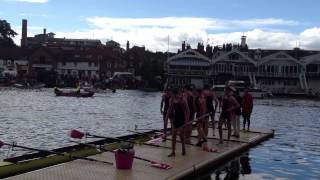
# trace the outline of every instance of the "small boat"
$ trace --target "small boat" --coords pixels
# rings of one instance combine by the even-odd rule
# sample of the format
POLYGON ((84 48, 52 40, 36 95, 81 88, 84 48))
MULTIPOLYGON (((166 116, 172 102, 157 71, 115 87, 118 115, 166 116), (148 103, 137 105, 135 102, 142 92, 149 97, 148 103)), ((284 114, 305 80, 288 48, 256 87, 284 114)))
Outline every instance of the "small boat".
POLYGON ((19 83, 15 83, 14 82, 13 87, 20 89, 37 89, 44 88, 45 86, 45 84, 43 83, 32 83, 34 84, 27 82, 21 82, 19 83))
MULTIPOLYGON (((272 96, 271 93, 269 93, 258 88, 249 88, 249 91, 252 96, 257 99, 261 99, 272 96)), ((244 81, 228 81, 227 85, 229 85, 235 87, 242 97, 244 89, 246 88, 245 83, 244 81)), ((215 92, 218 97, 221 96, 223 96, 225 85, 214 85, 212 88, 214 92, 215 92)))
POLYGON ((56 88, 54 88, 54 92, 56 95, 57 96, 62 96, 77 97, 92 97, 94 94, 95 93, 90 91, 84 90, 64 90, 56 88))

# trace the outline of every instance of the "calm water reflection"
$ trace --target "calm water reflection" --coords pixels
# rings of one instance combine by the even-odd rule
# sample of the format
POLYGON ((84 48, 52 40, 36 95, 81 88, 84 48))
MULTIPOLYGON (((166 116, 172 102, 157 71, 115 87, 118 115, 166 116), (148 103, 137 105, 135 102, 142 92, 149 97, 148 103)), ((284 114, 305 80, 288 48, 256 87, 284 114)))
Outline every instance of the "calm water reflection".
POLYGON ((275 137, 252 149, 248 153, 237 158, 225 164, 222 168, 198 179, 244 179, 248 180, 255 179, 315 179, 320 179, 320 105, 320 101, 300 100, 278 99, 276 100, 259 100, 255 102, 253 118, 253 126, 261 128, 271 128, 275 129, 275 137))
MULTIPOLYGON (((133 130, 136 123, 139 127, 151 128, 161 128, 160 103, 161 93, 147 93, 136 91, 119 91, 115 93, 98 93, 92 98, 55 97, 51 88, 37 91, 31 90, 12 90, 0 89, 0 139, 9 142, 14 141, 29 146, 50 149, 69 145, 67 134, 70 129, 80 127, 88 131, 109 136, 118 136, 130 133, 126 130, 133 130)), ((275 137, 252 149, 244 156, 229 162, 217 172, 211 173, 205 178, 218 179, 239 179, 320 179, 320 102, 307 100, 273 99, 275 100, 256 100, 252 120, 252 127, 275 129, 275 137), (249 169, 244 167, 249 165, 249 169)), ((7 157, 6 149, 0 149, 0 158, 7 157)), ((8 156, 14 156, 25 152, 13 151, 8 156)))
MULTIPOLYGON (((84 130, 108 136, 117 136, 131 133, 126 130, 133 130, 135 125, 151 128, 160 128, 161 124, 160 107, 160 93, 147 93, 136 91, 117 91, 117 93, 98 93, 92 98, 56 97, 52 89, 36 90, 7 90, 1 89, 0 94, 0 138, 4 141, 10 142, 14 141, 29 146, 50 149, 65 146, 70 144, 67 134, 71 129, 80 127, 84 130)), ((0 158, 7 156, 5 149, 0 149, 0 158)), ((14 156, 22 152, 15 151, 9 155, 14 156)))

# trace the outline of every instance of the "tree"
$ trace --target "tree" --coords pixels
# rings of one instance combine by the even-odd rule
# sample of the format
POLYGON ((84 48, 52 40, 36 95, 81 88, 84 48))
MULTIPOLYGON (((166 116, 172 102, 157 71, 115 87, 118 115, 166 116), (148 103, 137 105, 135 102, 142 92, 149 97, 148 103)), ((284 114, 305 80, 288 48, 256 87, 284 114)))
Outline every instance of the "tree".
POLYGON ((13 29, 12 31, 10 24, 5 20, 1 20, 0 18, 0 47, 14 47, 16 46, 13 40, 11 39, 17 34, 13 29))

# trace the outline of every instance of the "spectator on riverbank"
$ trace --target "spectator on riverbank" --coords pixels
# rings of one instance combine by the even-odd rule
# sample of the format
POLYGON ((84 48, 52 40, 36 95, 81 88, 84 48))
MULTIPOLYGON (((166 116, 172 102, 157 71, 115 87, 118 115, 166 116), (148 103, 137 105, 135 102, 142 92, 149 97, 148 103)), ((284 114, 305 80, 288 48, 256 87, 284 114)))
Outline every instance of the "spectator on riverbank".
POLYGON ((242 106, 243 123, 243 130, 245 130, 246 123, 247 121, 247 130, 250 131, 250 119, 253 108, 253 98, 251 94, 249 92, 249 88, 247 88, 249 87, 245 88, 243 97, 242 106))

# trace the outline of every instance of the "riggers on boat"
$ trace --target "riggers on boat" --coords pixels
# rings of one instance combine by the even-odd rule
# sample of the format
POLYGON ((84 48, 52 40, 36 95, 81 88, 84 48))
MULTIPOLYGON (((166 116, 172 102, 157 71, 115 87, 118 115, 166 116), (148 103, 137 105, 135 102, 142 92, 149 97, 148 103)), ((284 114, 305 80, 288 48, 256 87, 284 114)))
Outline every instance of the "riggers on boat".
MULTIPOLYGON (((216 145, 219 140, 214 136, 209 137, 205 147, 200 147, 194 146, 197 140, 193 135, 191 138, 191 144, 186 144, 186 157, 178 154, 174 157, 166 157, 171 151, 170 147, 171 143, 169 136, 166 142, 158 141, 151 143, 160 143, 153 146, 145 144, 159 131, 153 131, 146 133, 142 133, 121 137, 123 139, 140 143, 134 146, 135 156, 153 160, 171 165, 172 168, 164 170, 150 166, 147 162, 135 159, 131 170, 118 170, 115 166, 82 160, 76 160, 68 158, 68 156, 59 156, 46 153, 36 153, 8 159, 1 163, 0 170, 0 178, 9 177, 8 180, 12 179, 16 180, 35 179, 72 179, 76 180, 99 179, 126 179, 151 179, 155 180, 160 179, 191 179, 208 170, 216 168, 220 165, 225 163, 241 153, 273 136, 274 130, 256 130, 248 132, 246 131, 240 131, 240 139, 232 137, 230 141, 226 142, 222 145, 216 145)), ((53 151, 69 154, 73 156, 85 156, 102 161, 115 162, 115 154, 108 152, 99 152, 95 147, 91 147, 81 144, 79 145, 62 148, 53 151)), ((90 143, 95 146, 101 146, 105 149, 111 150, 119 148, 119 138, 103 138, 101 140, 90 143)), ((224 130, 224 135, 226 138, 226 133, 224 130)), ((192 133, 196 136, 196 131, 192 133)), ((178 142, 178 146, 182 145, 178 142)))
MULTIPOLYGON (((111 138, 106 138, 88 143, 91 147, 85 144, 79 144, 71 146, 51 150, 57 153, 62 153, 67 155, 63 156, 46 152, 37 152, 29 154, 19 156, 5 159, 0 163, 0 179, 16 175, 27 172, 30 172, 39 169, 71 161, 76 159, 75 157, 85 157, 95 155, 101 153, 95 146, 101 147, 105 149, 111 150, 111 151, 118 148, 120 144, 118 140, 111 138)), ((127 140, 132 139, 136 142, 139 143, 143 142, 147 140, 146 138, 142 136, 137 134, 132 134, 134 135, 130 135, 119 137, 120 139, 127 140)), ((148 133, 154 133, 152 130, 148 133)))
POLYGON ((94 92, 90 91, 81 91, 80 89, 76 90, 66 90, 58 89, 56 86, 54 89, 54 94, 55 92, 56 96, 62 96, 77 97, 92 97, 94 94, 94 92))

